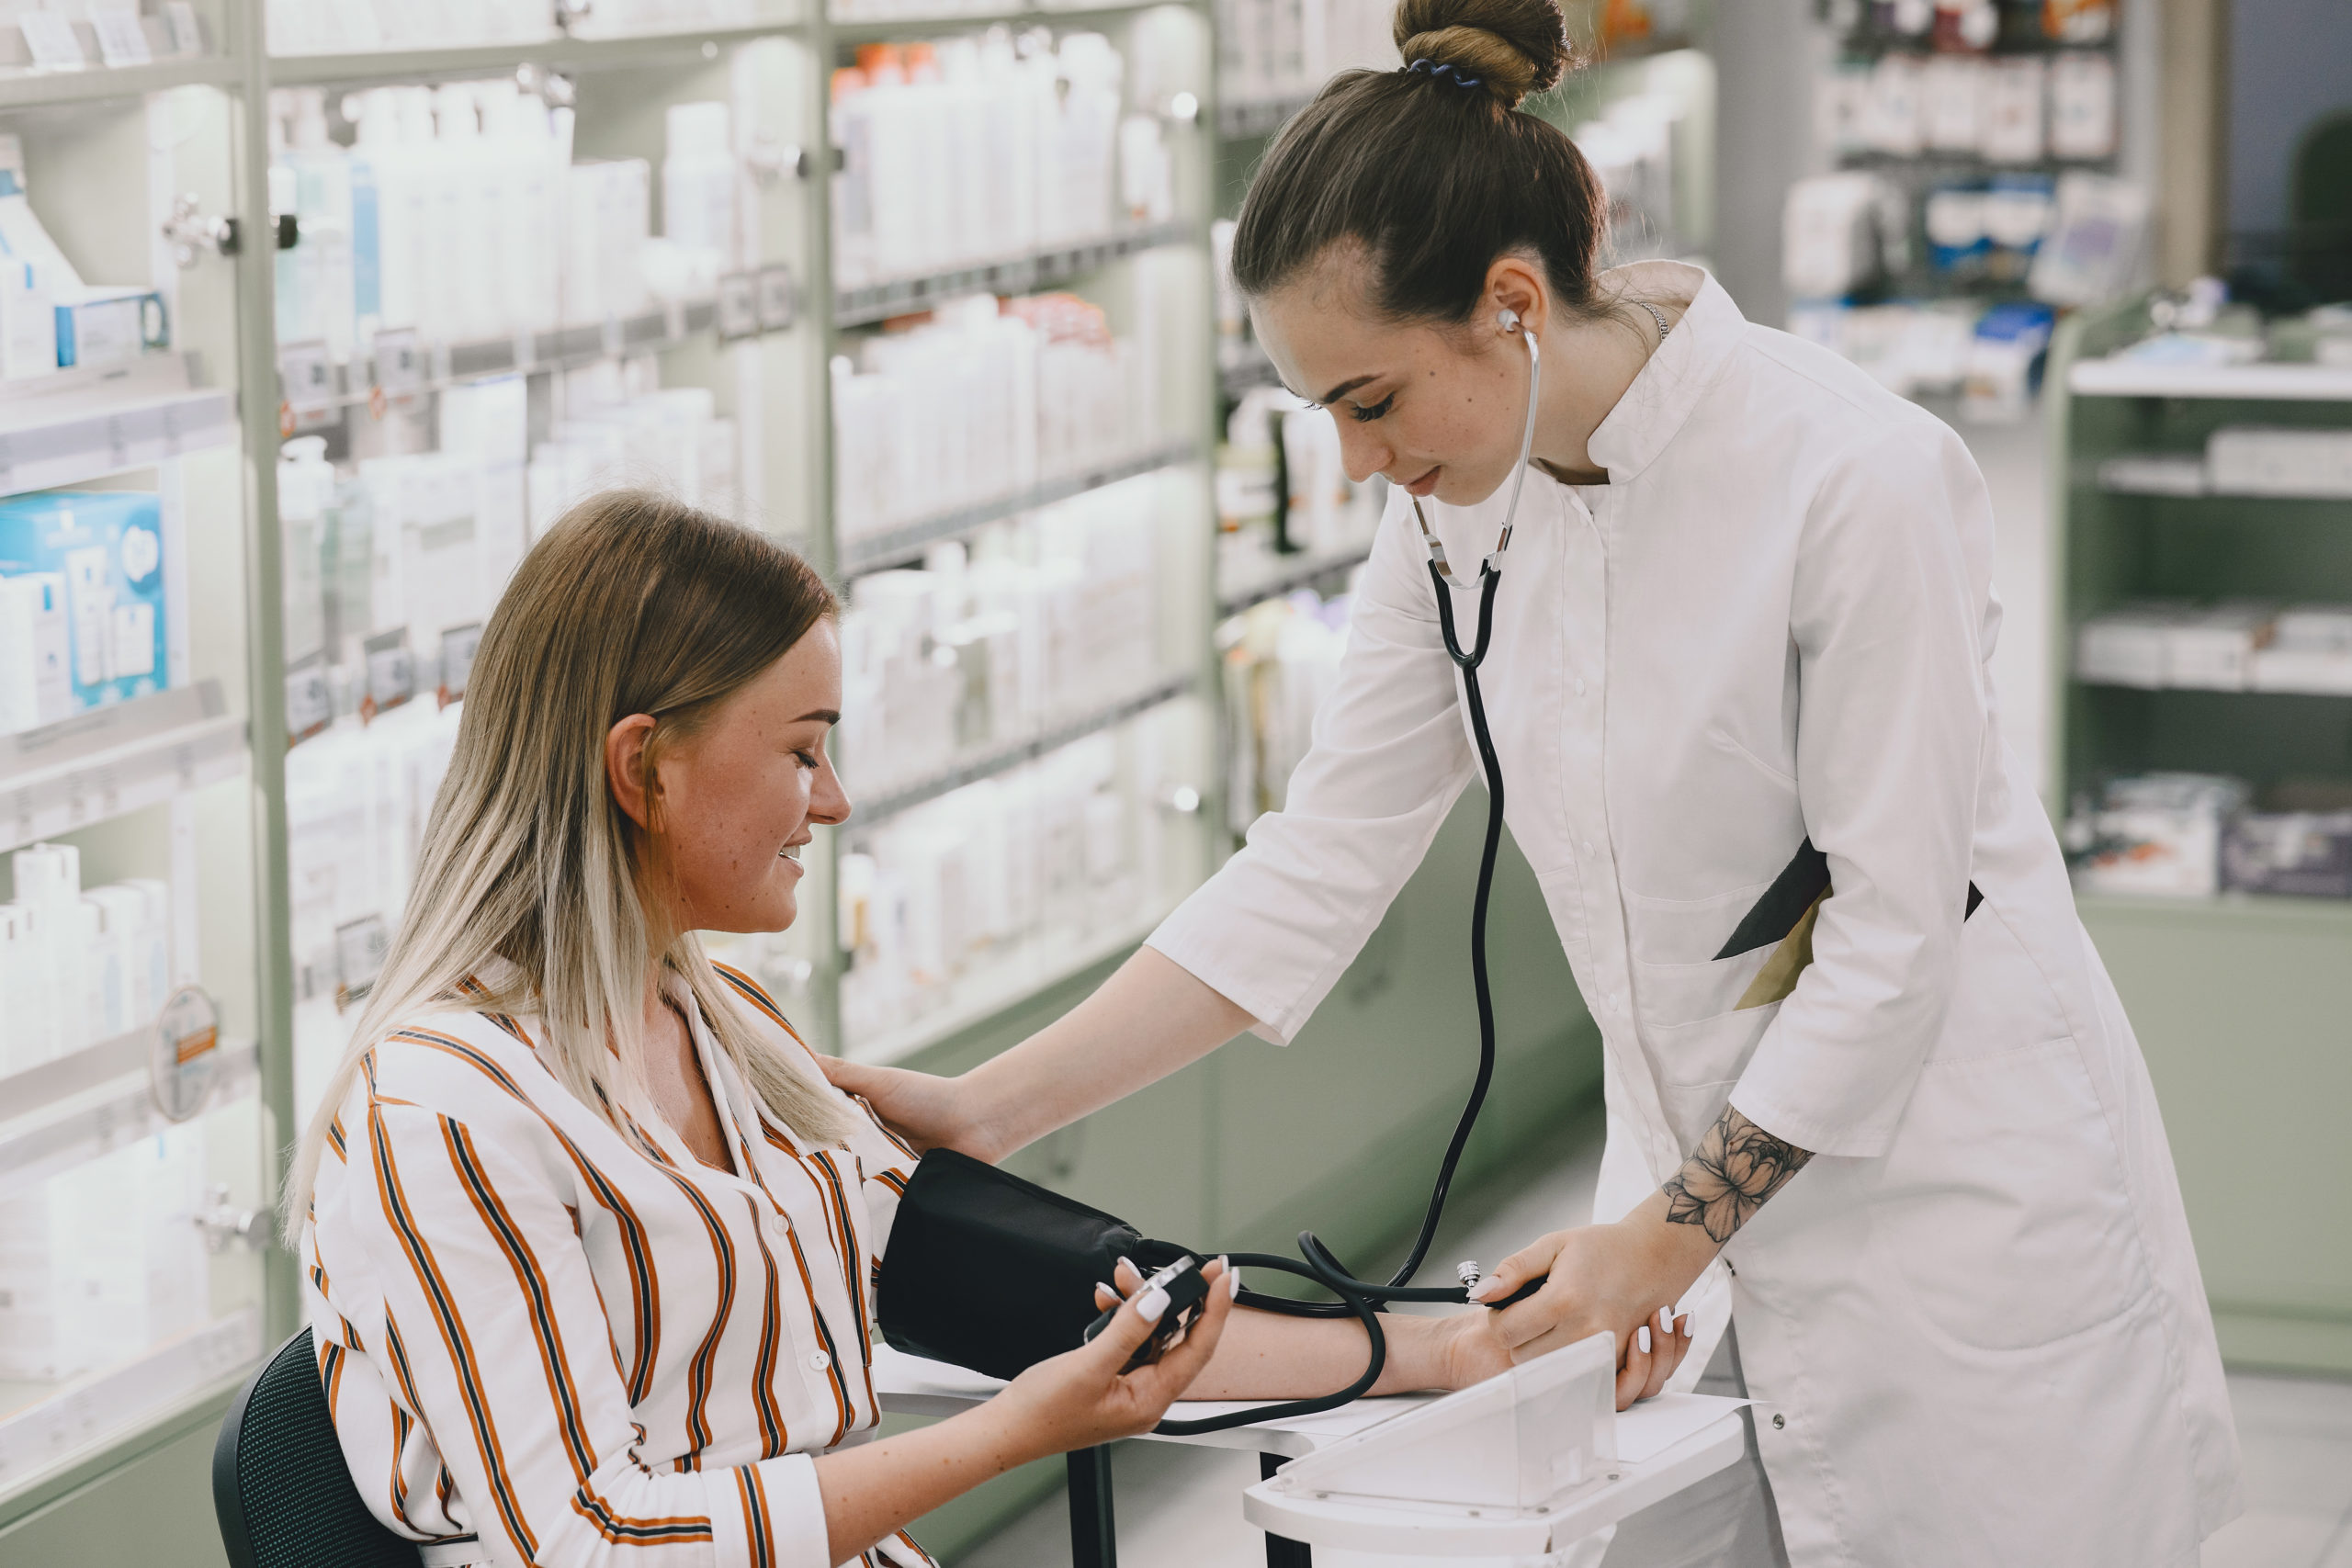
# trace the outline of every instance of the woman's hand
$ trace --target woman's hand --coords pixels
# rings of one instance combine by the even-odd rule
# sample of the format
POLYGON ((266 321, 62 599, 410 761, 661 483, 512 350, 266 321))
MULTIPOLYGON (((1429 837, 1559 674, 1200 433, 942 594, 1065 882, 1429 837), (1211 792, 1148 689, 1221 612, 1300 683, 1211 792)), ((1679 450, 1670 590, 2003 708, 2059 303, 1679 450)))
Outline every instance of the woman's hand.
POLYGON ((1623 1222, 1552 1233, 1503 1261, 1478 1287, 1477 1300, 1507 1298, 1533 1278, 1550 1276, 1536 1294, 1513 1306, 1491 1312, 1493 1336, 1506 1346, 1511 1361, 1522 1362, 1599 1333, 1609 1332, 1618 1343, 1617 1408, 1657 1394, 1678 1369, 1690 1344, 1689 1315, 1674 1320, 1671 1304, 1688 1289, 1705 1259, 1687 1271, 1678 1247, 1657 1246, 1640 1211, 1623 1222))
MULTIPOLYGON (((1158 1360, 1126 1373, 1120 1371, 1150 1334, 1170 1305, 1165 1292, 1148 1291, 1126 1300, 1109 1325, 1088 1345, 1035 1365, 1015 1379, 984 1408, 1002 1422, 1012 1439, 1036 1458, 1093 1446, 1150 1430, 1208 1363, 1232 1310, 1232 1292, 1222 1259, 1204 1266, 1203 1275, 1212 1286, 1196 1318, 1158 1360)), ((1141 1282, 1123 1269, 1123 1283, 1129 1293, 1141 1282)), ((1111 1298, 1098 1286, 1098 1302, 1107 1306, 1111 1298)))
POLYGON ((840 1057, 820 1055, 817 1059, 831 1083, 845 1092, 865 1099, 887 1125, 920 1153, 944 1146, 993 1165, 1010 1152, 982 1125, 976 1108, 978 1096, 964 1078, 943 1077, 904 1069, 857 1064, 840 1057))

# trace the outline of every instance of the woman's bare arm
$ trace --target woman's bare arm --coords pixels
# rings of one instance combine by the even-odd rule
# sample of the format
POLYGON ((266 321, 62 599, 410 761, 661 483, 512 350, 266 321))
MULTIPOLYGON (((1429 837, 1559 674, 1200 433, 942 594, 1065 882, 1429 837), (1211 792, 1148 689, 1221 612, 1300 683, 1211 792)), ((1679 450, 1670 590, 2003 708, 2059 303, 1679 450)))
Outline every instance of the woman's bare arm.
POLYGON ((946 1146, 992 1164, 1049 1133, 1191 1064, 1250 1027, 1254 1021, 1238 1007, 1161 953, 1144 946, 1077 1008, 1018 1045, 955 1079, 826 1057, 823 1067, 838 1087, 868 1100, 884 1120, 919 1148, 946 1146))

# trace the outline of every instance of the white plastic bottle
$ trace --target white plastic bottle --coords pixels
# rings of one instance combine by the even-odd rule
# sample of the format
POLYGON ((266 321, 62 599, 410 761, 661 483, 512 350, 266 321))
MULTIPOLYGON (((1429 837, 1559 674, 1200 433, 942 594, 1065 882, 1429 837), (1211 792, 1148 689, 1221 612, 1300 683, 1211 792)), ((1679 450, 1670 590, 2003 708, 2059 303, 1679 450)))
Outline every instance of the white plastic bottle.
POLYGON ((662 235, 677 245, 718 253, 718 272, 729 268, 739 250, 735 205, 737 168, 731 147, 729 106, 720 100, 672 104, 665 115, 665 155, 662 168, 662 235))
POLYGON ((10 859, 17 903, 30 914, 39 964, 37 987, 47 993, 49 1016, 37 1061, 78 1050, 90 1042, 87 994, 85 934, 80 922, 81 887, 78 848, 68 844, 40 843, 16 851, 10 859))

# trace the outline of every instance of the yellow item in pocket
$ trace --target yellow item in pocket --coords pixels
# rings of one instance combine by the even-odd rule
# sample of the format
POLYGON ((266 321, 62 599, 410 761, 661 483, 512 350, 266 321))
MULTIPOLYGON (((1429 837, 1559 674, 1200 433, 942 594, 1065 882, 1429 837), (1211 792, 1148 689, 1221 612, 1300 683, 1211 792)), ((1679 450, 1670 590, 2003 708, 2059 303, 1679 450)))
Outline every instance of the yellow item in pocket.
POLYGON ((1830 892, 1825 888, 1809 905, 1789 933, 1781 940, 1738 1001, 1734 1010, 1746 1010, 1781 1001, 1792 992, 1803 971, 1813 962, 1813 933, 1821 907, 1830 892))

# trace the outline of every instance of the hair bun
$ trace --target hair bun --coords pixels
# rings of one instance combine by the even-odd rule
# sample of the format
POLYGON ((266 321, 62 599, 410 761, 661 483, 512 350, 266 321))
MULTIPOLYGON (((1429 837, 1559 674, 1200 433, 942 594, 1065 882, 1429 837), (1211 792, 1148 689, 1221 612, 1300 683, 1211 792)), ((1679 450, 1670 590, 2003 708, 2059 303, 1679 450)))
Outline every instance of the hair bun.
POLYGON ((1453 67, 1458 74, 1472 77, 1506 106, 1514 107, 1532 93, 1546 90, 1559 81, 1573 60, 1563 13, 1556 0, 1398 0, 1392 30, 1402 58, 1408 66, 1418 59, 1453 67))

